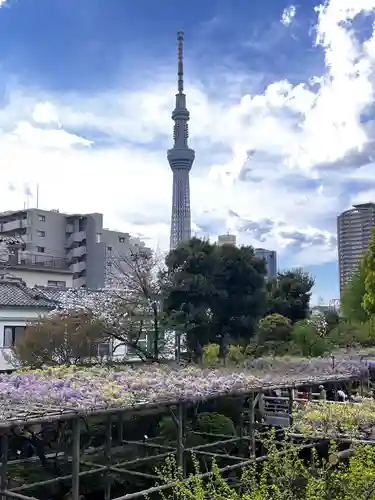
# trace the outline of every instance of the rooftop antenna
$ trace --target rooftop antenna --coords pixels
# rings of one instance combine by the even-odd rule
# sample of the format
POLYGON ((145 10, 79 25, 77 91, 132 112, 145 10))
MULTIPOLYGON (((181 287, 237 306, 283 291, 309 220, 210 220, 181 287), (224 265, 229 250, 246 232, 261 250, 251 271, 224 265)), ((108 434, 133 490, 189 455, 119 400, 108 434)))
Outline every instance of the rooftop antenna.
POLYGON ((178 48, 178 94, 182 94, 184 89, 183 74, 183 45, 184 33, 180 30, 177 34, 178 48))
POLYGON ((24 189, 24 193, 26 197, 25 207, 23 208, 29 209, 30 207, 30 198, 32 195, 32 193, 29 186, 26 184, 24 189))

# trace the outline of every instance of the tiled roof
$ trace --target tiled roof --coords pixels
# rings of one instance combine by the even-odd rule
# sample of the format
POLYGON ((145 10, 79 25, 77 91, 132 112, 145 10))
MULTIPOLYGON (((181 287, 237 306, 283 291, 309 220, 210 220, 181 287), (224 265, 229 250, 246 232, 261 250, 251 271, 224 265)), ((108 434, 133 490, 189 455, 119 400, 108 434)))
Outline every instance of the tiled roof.
POLYGON ((24 284, 17 282, 0 282, 0 307, 22 307, 35 308, 54 309, 56 306, 55 300, 48 298, 34 289, 28 288, 24 284))
MULTIPOLYGON (((69 288, 47 287, 39 286, 35 286, 33 289, 34 291, 43 295, 46 299, 51 300, 57 303, 61 302, 67 292, 73 289, 69 288)), ((89 295, 96 294, 101 294, 106 292, 103 290, 85 289, 78 288, 77 290, 81 294, 83 290, 89 295)))

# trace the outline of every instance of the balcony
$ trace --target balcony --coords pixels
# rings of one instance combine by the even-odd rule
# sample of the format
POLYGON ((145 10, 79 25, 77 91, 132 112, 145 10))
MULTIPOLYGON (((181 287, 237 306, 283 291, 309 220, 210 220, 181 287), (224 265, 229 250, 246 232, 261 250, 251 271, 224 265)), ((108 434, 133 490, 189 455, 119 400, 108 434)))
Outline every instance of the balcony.
POLYGON ((61 272, 70 272, 68 264, 65 258, 56 257, 52 256, 36 254, 21 253, 17 255, 8 255, 8 266, 12 268, 36 270, 44 270, 49 271, 53 270, 61 272))
POLYGON ((86 254, 87 253, 87 249, 85 245, 81 246, 80 246, 72 248, 67 254, 67 260, 69 263, 75 258, 79 258, 86 254))
POLYGON ((82 272, 82 271, 86 269, 86 262, 82 261, 81 262, 77 262, 71 265, 70 264, 70 269, 74 274, 78 274, 82 272))
POLYGON ((67 240, 65 245, 67 249, 72 247, 74 243, 81 243, 85 238, 86 240, 86 232, 84 231, 78 231, 80 232, 75 232, 70 235, 67 240))
POLYGON ((7 222, 6 222, 2 224, 2 232, 8 232, 17 230, 22 228, 25 227, 27 221, 26 220, 24 221, 20 219, 19 219, 11 221, 7 222))
POLYGON ((80 278, 73 279, 73 287, 75 288, 82 287, 86 285, 86 278, 84 277, 78 277, 80 278))

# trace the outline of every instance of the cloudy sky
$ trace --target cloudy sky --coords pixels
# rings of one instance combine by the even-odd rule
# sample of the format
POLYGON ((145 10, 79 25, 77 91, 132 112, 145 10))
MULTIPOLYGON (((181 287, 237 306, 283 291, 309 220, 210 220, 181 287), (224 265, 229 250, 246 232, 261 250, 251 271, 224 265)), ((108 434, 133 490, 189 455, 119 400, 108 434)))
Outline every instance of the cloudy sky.
POLYGON ((214 238, 228 231, 236 233, 239 243, 278 250, 280 267, 304 266, 316 276, 315 296, 329 300, 338 296, 336 241, 336 215, 357 201, 375 201, 375 183, 373 153, 375 125, 373 100, 375 49, 375 0, 329 0, 324 4, 309 0, 294 5, 283 0, 220 0, 179 2, 172 0, 0 0, 0 159, 1 163, 0 210, 23 208, 28 190, 30 207, 36 204, 36 186, 39 182, 40 208, 105 213, 105 226, 143 236, 150 245, 168 246, 172 178, 165 152, 172 144, 172 112, 176 87, 176 30, 185 30, 185 85, 190 116, 190 144, 197 151, 190 182, 194 233, 214 238))

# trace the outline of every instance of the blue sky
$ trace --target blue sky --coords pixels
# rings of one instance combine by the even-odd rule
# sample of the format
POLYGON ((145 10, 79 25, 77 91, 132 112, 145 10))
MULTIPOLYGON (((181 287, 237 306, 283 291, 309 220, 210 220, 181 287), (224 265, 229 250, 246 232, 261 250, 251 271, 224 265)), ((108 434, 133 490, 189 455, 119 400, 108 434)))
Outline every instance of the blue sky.
POLYGON ((221 232, 236 232, 239 243, 278 250, 280 268, 303 266, 316 276, 315 300, 321 295, 325 302, 338 296, 336 217, 339 212, 360 201, 375 201, 373 152, 374 118, 373 92, 374 84, 375 38, 372 27, 375 20, 375 0, 329 0, 321 6, 318 1, 304 0, 295 4, 281 0, 196 1, 106 0, 0 0, 0 156, 2 163, 0 210, 22 208, 27 188, 32 191, 30 205, 35 205, 36 186, 39 182, 40 208, 104 213, 106 226, 142 235, 150 245, 168 248, 172 177, 166 158, 166 149, 172 145, 172 112, 176 87, 176 31, 185 31, 185 86, 190 117, 190 143, 197 153, 190 180, 194 234, 216 238, 221 232))

